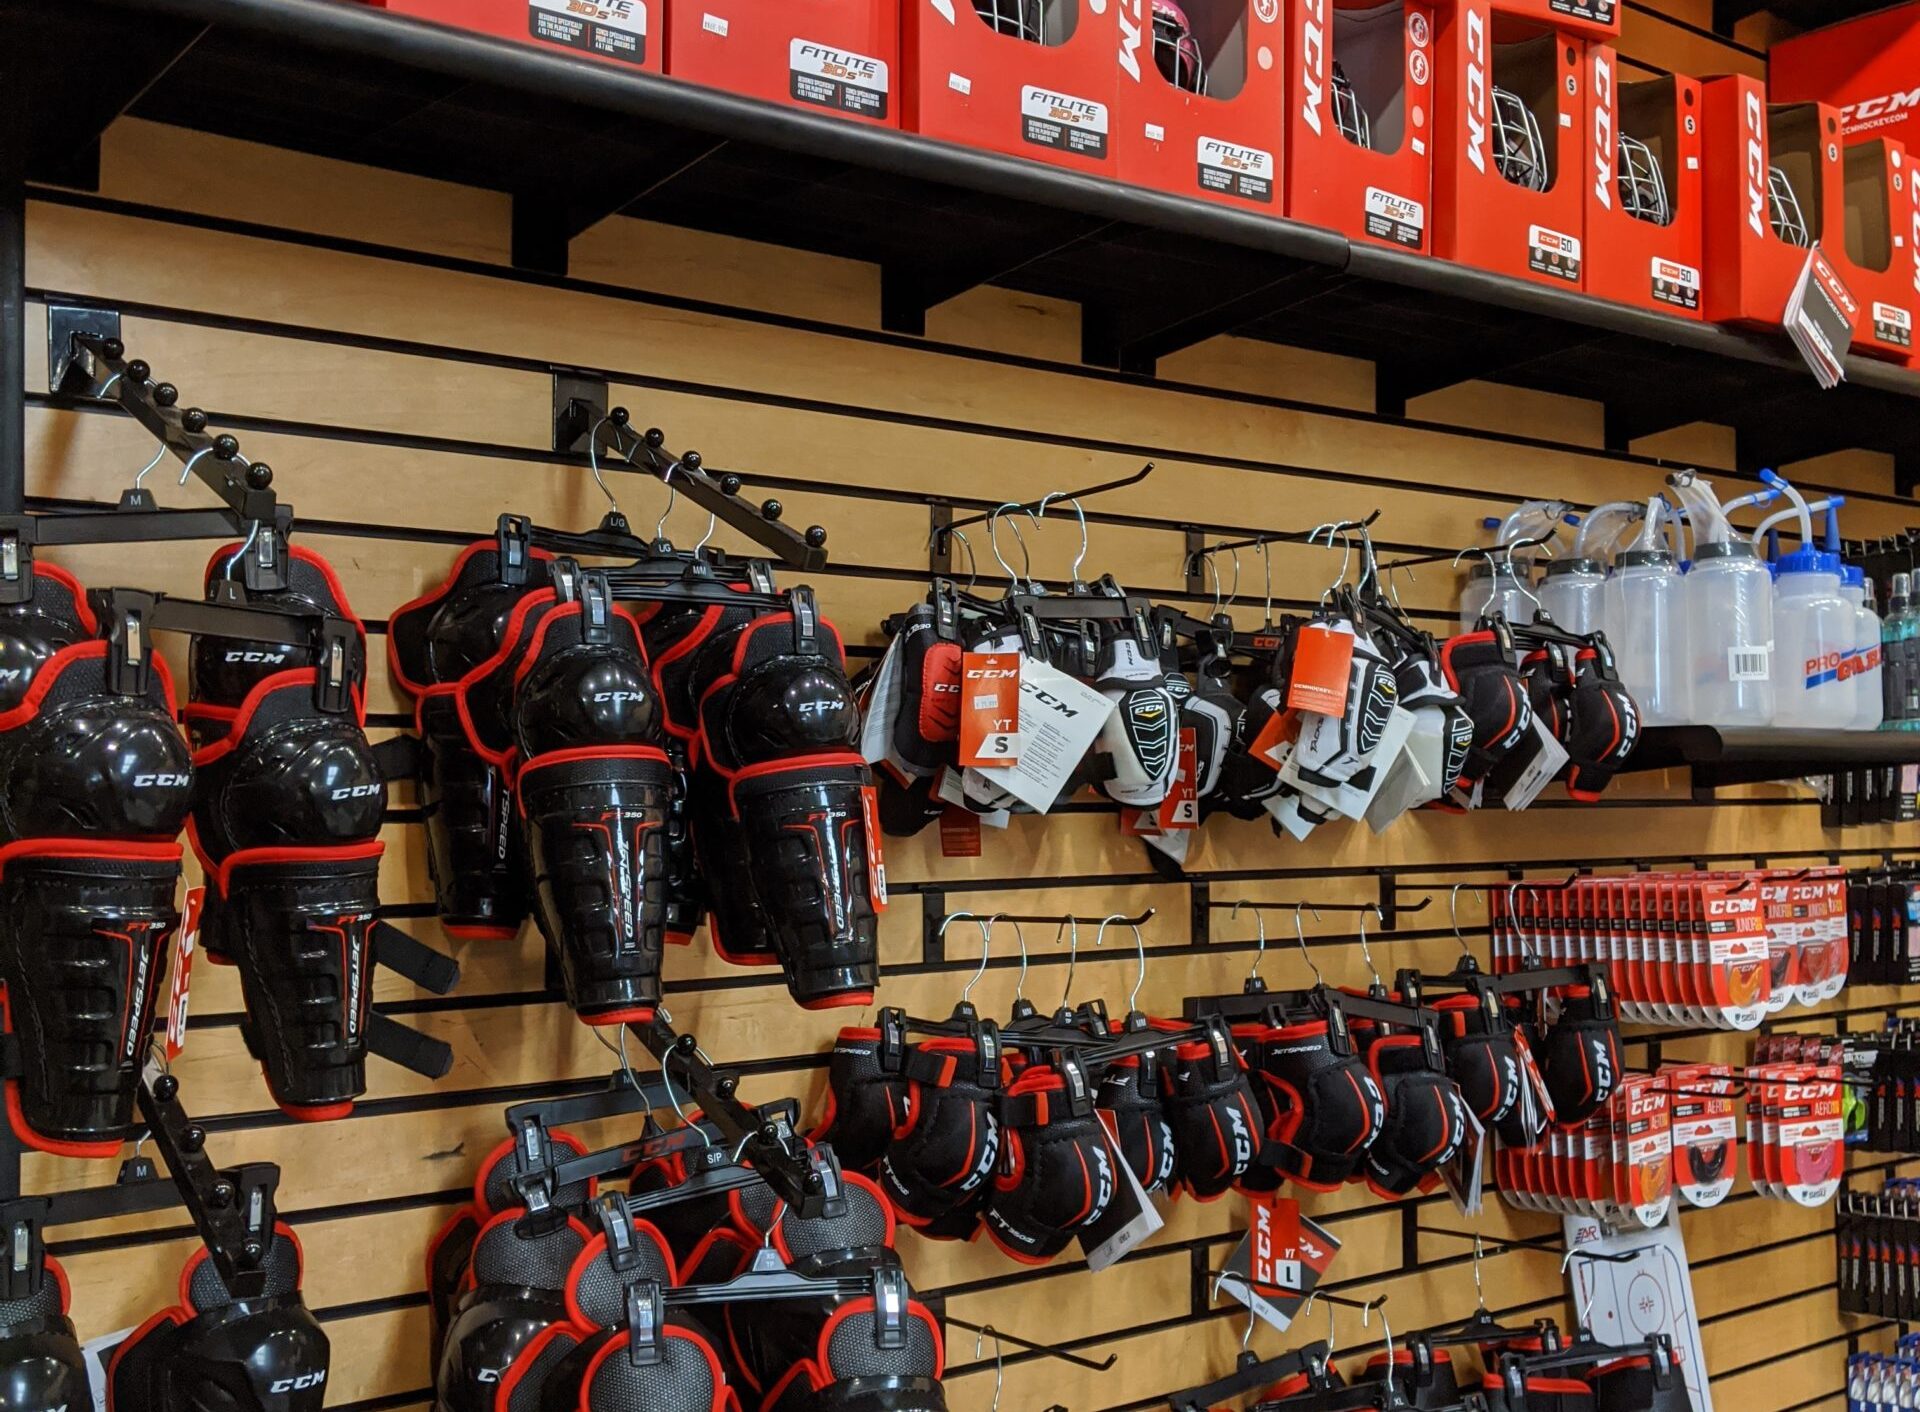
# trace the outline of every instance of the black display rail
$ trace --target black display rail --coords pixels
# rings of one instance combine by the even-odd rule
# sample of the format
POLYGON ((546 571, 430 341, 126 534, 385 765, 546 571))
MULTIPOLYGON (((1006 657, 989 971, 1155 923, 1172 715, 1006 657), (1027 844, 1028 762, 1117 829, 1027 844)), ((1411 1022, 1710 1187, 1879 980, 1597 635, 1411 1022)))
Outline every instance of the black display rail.
POLYGON ((1683 767, 1690 769, 1693 797, 1709 801, 1719 786, 1795 779, 1880 767, 1920 764, 1920 732, 1789 729, 1785 728, 1719 729, 1709 726, 1647 727, 1622 772, 1633 772, 1683 767))
MULTIPOLYGON (((871 262, 882 270, 882 323, 890 332, 921 333, 927 309, 983 283, 1072 300, 1084 306, 1083 355, 1090 364, 1149 374, 1160 357, 1226 332, 1375 361, 1383 411, 1403 411, 1409 398, 1475 378, 1601 401, 1609 447, 1698 419, 1733 425, 1743 470, 1855 447, 1893 454, 1902 492, 1920 480, 1920 375, 1856 357, 1840 390, 1822 393, 1783 339, 1705 325, 1348 240, 1331 231, 786 107, 330 0, 0 0, 0 89, 12 100, 0 190, 0 360, 14 357, 20 330, 20 183, 97 184, 99 135, 121 113, 511 194, 515 265, 563 275, 571 237, 615 212, 871 262)), ((0 405, 0 476, 17 475, 18 405, 0 405)), ((19 398, 19 371, 0 367, 0 397, 19 398)))

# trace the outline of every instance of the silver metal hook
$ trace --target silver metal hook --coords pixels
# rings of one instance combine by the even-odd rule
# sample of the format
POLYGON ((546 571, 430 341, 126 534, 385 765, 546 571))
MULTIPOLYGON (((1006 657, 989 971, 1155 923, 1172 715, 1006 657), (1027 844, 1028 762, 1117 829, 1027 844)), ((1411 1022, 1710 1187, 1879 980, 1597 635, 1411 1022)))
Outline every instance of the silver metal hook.
POLYGON ((1224 605, 1222 601, 1222 584, 1214 557, 1218 550, 1207 550, 1203 557, 1213 587, 1212 614, 1217 617, 1232 607, 1237 598, 1241 569, 1238 550, 1230 550, 1235 572, 1232 587, 1226 594, 1224 605))
MULTIPOLYGON (((1337 1347, 1336 1308, 1330 1300, 1328 1311, 1329 1327, 1326 1341, 1329 1361, 1337 1347)), ((1314 1290, 1310 1291, 1307 1299, 1303 1304, 1297 1317, 1301 1322, 1308 1316, 1321 1291, 1317 1285, 1314 1290)))
MULTIPOLYGON (((1138 963, 1135 983, 1129 997, 1128 1014, 1137 1010, 1137 997, 1145 979, 1146 963, 1143 934, 1139 925, 1130 923, 1134 934, 1138 963)), ((1105 929, 1114 921, 1127 921, 1125 914, 1117 913, 1108 916, 1102 920, 1096 933, 1095 948, 1103 946, 1105 929)))
POLYGON ((1517 896, 1520 884, 1516 881, 1510 882, 1507 890, 1509 899, 1508 914, 1509 923, 1525 964, 1532 965, 1537 958, 1530 948, 1530 940, 1521 924, 1517 903, 1517 896))
POLYGON ((1359 944, 1363 954, 1363 959, 1376 984, 1385 989, 1384 982, 1374 963, 1369 947, 1365 917, 1368 909, 1379 915, 1379 919, 1384 925, 1384 913, 1376 903, 1369 908, 1363 909, 1359 916, 1359 944))
POLYGON ((693 548, 693 554, 698 555, 703 550, 713 537, 716 529, 717 517, 713 511, 709 513, 709 523, 705 532, 693 548))
POLYGON ((1051 501, 1057 498, 1064 498, 1073 506, 1078 522, 1080 534, 1080 547, 1071 569, 1071 582, 1078 585, 1081 581, 1081 567, 1088 553, 1088 527, 1083 507, 1077 497, 1066 496, 1065 492, 1055 491, 1043 496, 1039 504, 1039 517, 1043 517, 1051 501))
POLYGON ((966 591, 972 591, 977 583, 978 571, 977 560, 968 538, 964 531, 956 529, 944 530, 937 528, 929 532, 926 547, 931 549, 936 538, 944 533, 951 539, 959 541, 966 549, 969 562, 969 580, 966 591))
POLYGON ((673 474, 679 467, 678 459, 668 463, 662 473, 662 484, 668 489, 669 498, 663 511, 656 524, 654 541, 664 540, 664 527, 677 501, 677 492, 672 483, 673 474))
POLYGON ((157 449, 152 459, 136 475, 133 482, 133 488, 138 490, 141 486, 145 476, 153 470, 168 453, 169 448, 163 441, 157 449))
POLYGON ((257 541, 260 529, 260 522, 256 520, 250 523, 248 535, 245 540, 228 560, 224 567, 224 577, 228 580, 232 579, 235 564, 239 562, 257 541))
POLYGON ((1370 1327, 1370 1314, 1377 1309, 1380 1313, 1384 1334, 1388 1369, 1397 1366, 1395 1360, 1396 1349, 1390 1323, 1383 1307, 1387 1297, 1383 1296, 1362 1305, 1362 1319, 1363 1327, 1370 1327))
POLYGON ((1476 1230, 1474 1237, 1473 1262, 1473 1276, 1476 1292, 1477 1307, 1482 1310, 1486 1309, 1482 1271, 1484 1256, 1484 1249, 1481 1234, 1476 1230))
POLYGON ((1004 1366, 1001 1342, 998 1334, 990 1324, 982 1327, 976 1332, 976 1340, 974 1356, 976 1360, 981 1356, 984 1338, 989 1334, 993 1335, 995 1347, 995 1388, 990 1412, 999 1412, 1004 1382, 1004 1366))
POLYGON ((95 396, 102 400, 107 398, 116 384, 125 376, 119 372, 115 372, 95 396))
MULTIPOLYGON (((1264 925, 1264 913, 1258 905, 1254 903, 1257 932, 1256 955, 1249 973, 1249 982, 1258 980, 1259 969, 1264 957, 1267 941, 1264 925)), ((1244 899, 1235 902, 1230 913, 1230 921, 1236 920, 1242 906, 1249 905, 1244 899)))
POLYGON ((194 467, 200 459, 211 453, 212 447, 205 447, 194 453, 186 462, 179 480, 178 484, 183 487, 191 476, 194 467))
POLYGON ((1457 940, 1461 942, 1464 949, 1467 944, 1459 924, 1457 912, 1457 901, 1459 890, 1466 884, 1457 883, 1452 886, 1449 895, 1449 913, 1452 929, 1457 940))
POLYGON ((1023 560, 1022 574, 1016 575, 998 549, 997 534, 1000 514, 1009 509, 1026 510, 1024 506, 1016 502, 1005 502, 988 515, 987 520, 990 536, 990 546, 996 560, 1007 574, 1009 581, 1009 591, 1018 590, 1023 575, 1028 585, 1032 585, 1030 553, 1017 524, 1010 525, 1022 550, 1023 560))
POLYGON ((989 962, 992 927, 999 914, 995 914, 993 918, 982 919, 974 918, 981 932, 982 938, 982 952, 979 966, 974 974, 963 988, 961 998, 963 1003, 968 1003, 971 991, 983 976, 989 962))
POLYGON ((1062 921, 1056 932, 1055 943, 1059 941, 1061 932, 1070 929, 1069 942, 1069 962, 1060 1007, 1063 1011, 1068 1008, 1077 964, 1078 930, 1077 919, 1070 915, 1062 921))
MULTIPOLYGON (((1023 998, 1024 984, 1028 970, 1028 953, 1021 924, 1015 920, 1008 923, 1014 927, 1020 958, 1020 964, 1014 998, 1016 1003, 1023 998)), ((995 914, 995 920, 999 920, 1000 914, 995 914)))
MULTIPOLYGON (((610 417, 604 416, 594 423, 589 433, 589 453, 591 473, 613 513, 620 514, 620 508, 605 481, 598 462, 598 430, 609 421, 610 417)), ((616 428, 616 439, 619 432, 616 428)))
POLYGON ((1273 623, 1272 603, 1273 599, 1270 542, 1262 538, 1260 545, 1263 557, 1264 575, 1264 599, 1263 626, 1273 623))
POLYGON ((1296 904, 1294 920, 1299 947, 1303 957, 1315 976, 1316 984, 1325 985, 1325 979, 1313 959, 1306 943, 1300 909, 1304 907, 1314 911, 1317 923, 1322 919, 1316 908, 1311 908, 1309 904, 1302 902, 1296 904))
MULTIPOLYGON (((712 1136, 707 1133, 706 1129, 695 1124, 689 1119, 676 1094, 666 1058, 663 1057, 660 1068, 661 1077, 671 1105, 684 1127, 696 1129, 701 1134, 703 1146, 713 1146, 712 1136)), ((620 1036, 621 1056, 625 1065, 625 1041, 626 1031, 623 1025, 620 1036)), ((670 1051, 667 1058, 671 1057, 670 1051)))
MULTIPOLYGON (((1596 1292, 1590 1290, 1584 1304, 1580 1305, 1579 1330, 1591 1333, 1591 1312, 1596 1292)), ((1563 1278, 1568 1276, 1572 1261, 1577 1258, 1583 1258, 1583 1252, 1576 1248, 1568 1251, 1562 1263, 1561 1272, 1563 1278)))
POLYGON ((1335 533, 1340 536, 1343 553, 1342 563, 1337 577, 1320 596, 1323 603, 1345 583, 1352 556, 1352 542, 1343 522, 1326 522, 1309 531, 1307 541, 1309 545, 1316 543, 1317 535, 1324 531, 1328 534, 1327 547, 1332 548, 1335 533))

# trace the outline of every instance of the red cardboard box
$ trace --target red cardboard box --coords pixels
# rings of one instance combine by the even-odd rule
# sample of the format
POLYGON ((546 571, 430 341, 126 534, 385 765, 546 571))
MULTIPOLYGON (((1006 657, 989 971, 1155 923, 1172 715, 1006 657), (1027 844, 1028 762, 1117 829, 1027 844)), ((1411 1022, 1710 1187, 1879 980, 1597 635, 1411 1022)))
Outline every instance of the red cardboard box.
POLYGON ((1549 0, 1456 0, 1439 14, 1434 177, 1435 253, 1448 259, 1562 288, 1581 289, 1585 279, 1584 218, 1590 147, 1586 139, 1585 41, 1539 20, 1549 0))
POLYGON ((898 0, 680 0, 668 14, 668 75, 774 101, 893 127, 900 125, 896 78, 899 58, 898 0))
POLYGON ((1900 139, 1910 152, 1920 149, 1920 3, 1908 3, 1776 43, 1769 48, 1769 93, 1774 102, 1823 102, 1839 108, 1845 136, 1886 135, 1900 139))
POLYGON ((1600 297, 1694 318, 1702 317, 1702 108, 1699 82, 1682 74, 1626 83, 1620 80, 1617 53, 1611 45, 1595 43, 1588 48, 1588 129, 1591 146, 1586 175, 1585 243, 1587 292, 1600 297))
POLYGON ((1910 357, 1916 280, 1914 192, 1904 148, 1895 139, 1874 137, 1843 147, 1838 110, 1812 102, 1769 106, 1760 80, 1730 75, 1704 84, 1705 316, 1711 320, 1777 328, 1807 258, 1806 244, 1782 238, 1781 230, 1804 230, 1805 243, 1816 240, 1860 306, 1853 345, 1858 351, 1902 361, 1910 357))
MULTIPOLYGON (((1098 174, 1114 175, 1112 112, 1121 6, 1116 0, 903 0, 901 72, 904 126, 923 135, 1027 157, 1098 174)), ((1146 0, 1125 0, 1130 23, 1144 31, 1146 0)), ((1146 39, 1130 40, 1144 51, 1146 39)))
POLYGON ((1124 180, 1181 195, 1197 194, 1277 215, 1283 211, 1284 30, 1280 0, 1120 0, 1115 139, 1118 175, 1124 180), (1142 6, 1151 13, 1151 24, 1142 27, 1137 13, 1142 6))
POLYGON ((665 46, 664 0, 367 0, 391 12, 543 46, 548 45, 652 72, 662 72, 665 46))
POLYGON ((1421 254, 1432 250, 1433 50, 1436 13, 1441 0, 1285 0, 1289 15, 1285 139, 1288 217, 1421 254))

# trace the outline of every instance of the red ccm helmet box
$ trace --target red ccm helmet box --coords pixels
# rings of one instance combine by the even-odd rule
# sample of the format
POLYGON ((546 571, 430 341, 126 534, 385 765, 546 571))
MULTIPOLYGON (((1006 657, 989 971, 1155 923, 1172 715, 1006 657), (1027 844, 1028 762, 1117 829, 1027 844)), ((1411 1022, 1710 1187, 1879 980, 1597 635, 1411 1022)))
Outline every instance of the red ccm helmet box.
POLYGON ((1703 201, 1702 196, 1703 106, 1699 82, 1679 73, 1639 81, 1622 81, 1615 47, 1597 42, 1587 48, 1589 160, 1585 172, 1585 222, 1586 290, 1599 297, 1693 318, 1702 318, 1703 201))
POLYGON ((1439 14, 1435 141, 1435 254, 1487 270, 1573 290, 1585 286, 1585 198, 1590 147, 1587 137, 1586 48, 1618 26, 1617 10, 1602 22, 1597 8, 1571 0, 1455 0, 1439 14), (1592 9, 1595 19, 1574 12, 1592 9))
POLYGON ((1437 11, 1449 0, 1284 0, 1288 14, 1286 119, 1287 211, 1289 218, 1339 231, 1352 239, 1375 242, 1422 254, 1432 251, 1434 40, 1437 11))
POLYGON ((663 72, 666 43, 665 0, 365 0, 375 8, 542 47, 553 47, 650 72, 663 72))
POLYGON ((899 127, 899 13, 897 0, 684 0, 668 12, 668 76, 882 126, 899 127))
POLYGON ((1119 30, 1115 134, 1119 178, 1179 195, 1198 195, 1277 216, 1284 210, 1283 112, 1285 95, 1284 32, 1281 0, 1117 0, 1119 30))
POLYGON ((1116 51, 1120 41, 1119 0, 903 0, 901 72, 904 126, 925 136, 1012 154, 1106 176, 1116 175, 1112 113, 1116 87, 1116 51))

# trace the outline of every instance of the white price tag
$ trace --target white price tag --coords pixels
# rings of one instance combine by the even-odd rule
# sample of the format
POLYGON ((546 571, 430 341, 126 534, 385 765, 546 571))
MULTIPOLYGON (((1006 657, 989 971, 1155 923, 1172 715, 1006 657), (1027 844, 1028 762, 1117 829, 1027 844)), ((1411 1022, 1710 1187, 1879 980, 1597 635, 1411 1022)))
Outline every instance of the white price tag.
POLYGON ((1020 670, 1021 704, 1017 762, 992 773, 995 784, 1041 814, 1048 811, 1111 715, 1115 704, 1100 692, 1043 661, 1023 657, 1020 670))
POLYGON ((888 645, 867 695, 862 725, 860 747, 863 758, 870 763, 878 763, 886 756, 890 742, 891 728, 899 707, 903 674, 900 666, 902 637, 897 637, 888 645))
POLYGON ((1540 750, 1514 785, 1507 790, 1503 802, 1509 811, 1524 810, 1533 802, 1569 759, 1567 752, 1536 715, 1532 727, 1540 744, 1540 750))

